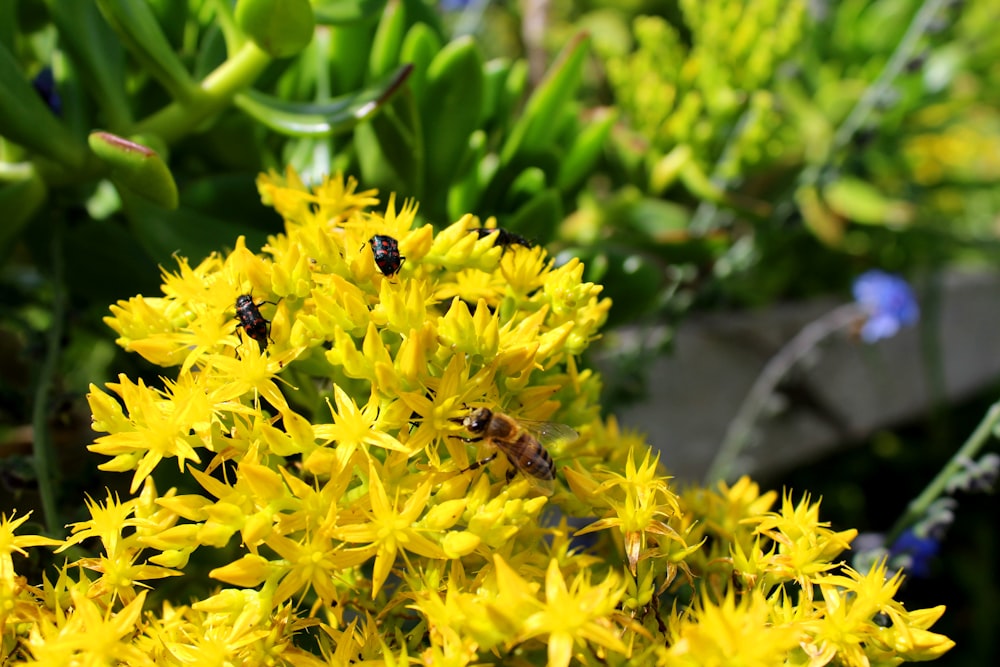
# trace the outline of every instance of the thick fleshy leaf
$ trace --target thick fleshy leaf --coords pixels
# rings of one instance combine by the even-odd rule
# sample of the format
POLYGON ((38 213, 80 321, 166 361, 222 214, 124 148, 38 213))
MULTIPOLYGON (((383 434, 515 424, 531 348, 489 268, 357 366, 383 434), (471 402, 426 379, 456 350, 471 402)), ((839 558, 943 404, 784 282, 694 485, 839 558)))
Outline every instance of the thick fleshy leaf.
POLYGON ((579 34, 564 49, 557 60, 528 100, 524 112, 512 129, 501 151, 501 162, 510 163, 525 145, 533 150, 545 148, 552 142, 563 110, 573 97, 582 79, 583 68, 591 39, 585 34, 579 34))
POLYGON ((189 73, 173 49, 158 23, 148 3, 131 0, 97 0, 98 6, 107 21, 122 40, 127 48, 142 65, 176 100, 188 100, 197 90, 197 86, 191 78, 189 73))
MULTIPOLYGON (((73 250, 65 253, 66 276, 85 276, 86 280, 67 280, 70 293, 85 303, 111 303, 138 293, 148 294, 158 289, 157 275, 153 268, 150 256, 138 242, 136 237, 124 224, 116 224, 108 220, 96 220, 85 217, 64 230, 64 247, 73 250)), ((176 262, 168 256, 159 263, 163 266, 176 266, 176 262)), ((159 211, 165 210, 146 204, 152 209, 159 211)))
POLYGON ((483 61, 478 48, 471 38, 462 38, 446 45, 434 59, 427 73, 425 103, 421 119, 424 127, 424 144, 426 148, 427 193, 440 192, 443 197, 455 175, 460 162, 468 149, 469 136, 478 128, 483 100, 483 61))
POLYGON ((79 167, 84 161, 85 151, 83 146, 53 114, 25 77, 15 59, 5 47, 0 44, 0 114, 0 135, 26 147, 72 167, 79 167))
POLYGON ((45 201, 47 194, 47 189, 45 183, 36 173, 32 173, 29 178, 0 186, 0 210, 3 214, 0 218, 0 260, 4 259, 10 246, 23 228, 34 216, 45 201))
POLYGON ((96 155, 110 167, 111 178, 117 184, 126 188, 165 208, 177 208, 178 196, 176 184, 169 169, 156 151, 146 146, 106 132, 93 132, 89 138, 89 145, 96 155))
POLYGON ((259 48, 275 58, 283 58, 292 56, 302 51, 311 40, 315 26, 315 20, 309 0, 239 0, 236 5, 235 14, 236 23, 243 31, 259 48))
POLYGON ((127 192, 122 192, 123 205, 132 233, 151 258, 158 263, 165 266, 171 264, 174 253, 198 261, 212 252, 231 244, 240 235, 246 236, 248 244, 260 245, 266 241, 266 235, 242 225, 183 206, 170 210, 153 205, 148 201, 127 192))
POLYGON ((571 248, 560 253, 560 257, 577 256, 585 263, 585 280, 601 283, 604 287, 601 296, 611 298, 613 304, 608 321, 617 324, 632 322, 637 318, 654 310, 661 295, 663 272, 655 258, 647 256, 633 246, 604 243, 600 246, 589 246, 585 248, 571 248))
POLYGON ((548 185, 545 172, 540 167, 527 167, 517 175, 506 189, 503 200, 503 208, 507 210, 515 209, 524 203, 532 199, 544 191, 548 185))
POLYGON ((423 181, 424 149, 419 125, 420 121, 412 95, 407 89, 398 95, 367 123, 359 125, 354 132, 354 144, 361 169, 362 181, 385 191, 405 192, 417 198, 421 198, 423 181))
POLYGON ((898 227, 910 223, 914 216, 914 208, 912 203, 888 198, 872 184, 858 179, 844 177, 823 186, 823 198, 834 212, 856 223, 882 225, 898 227))
POLYGON ((563 218, 564 214, 559 192, 553 188, 548 188, 539 193, 515 212, 513 216, 508 216, 503 223, 504 227, 523 235, 541 244, 545 244, 553 238, 556 228, 563 218))
POLYGON ((612 109, 601 109, 590 119, 589 123, 582 131, 578 133, 573 141, 569 151, 561 163, 556 181, 557 186, 562 190, 567 190, 579 185, 586 176, 591 173, 606 143, 618 114, 612 109))
POLYGON ((510 60, 498 58, 487 61, 483 67, 483 102, 481 114, 480 126, 484 126, 494 119, 499 123, 498 110, 505 100, 505 89, 513 64, 510 60))
POLYGON ((335 98, 323 103, 302 103, 286 101, 255 90, 249 90, 236 96, 235 102, 238 107, 265 126, 286 135, 304 137, 323 137, 350 130, 358 123, 371 117, 400 89, 412 71, 412 65, 404 65, 388 76, 363 90, 335 98))
POLYGON ((845 233, 846 223, 842 218, 832 212, 822 200, 815 186, 801 186, 795 193, 795 200, 804 221, 806 225, 819 240, 830 246, 838 246, 841 242, 845 233))
POLYGON ((47 5, 53 22, 59 30, 59 45, 68 52, 86 90, 100 109, 104 119, 112 129, 127 128, 131 122, 129 99, 124 88, 124 62, 122 46, 93 2, 63 2, 56 0, 47 0, 47 5))
POLYGON ((400 49, 406 32, 406 13, 403 3, 398 0, 389 0, 378 24, 369 56, 369 77, 373 79, 381 77, 395 68, 399 62, 400 49))
POLYGON ((364 21, 377 16, 381 13, 387 0, 313 0, 313 10, 317 23, 324 25, 351 24, 364 21))
POLYGON ((417 23, 410 28, 405 37, 400 51, 400 61, 414 65, 414 71, 409 80, 409 85, 419 105, 423 108, 426 98, 425 92, 427 75, 431 63, 442 48, 442 41, 431 27, 423 23, 417 23))
POLYGON ((479 166, 484 164, 487 147, 487 134, 482 130, 477 130, 469 138, 469 143, 465 159, 459 166, 456 179, 448 191, 447 204, 447 219, 456 220, 467 212, 480 210, 478 203, 483 189, 483 174, 479 166))

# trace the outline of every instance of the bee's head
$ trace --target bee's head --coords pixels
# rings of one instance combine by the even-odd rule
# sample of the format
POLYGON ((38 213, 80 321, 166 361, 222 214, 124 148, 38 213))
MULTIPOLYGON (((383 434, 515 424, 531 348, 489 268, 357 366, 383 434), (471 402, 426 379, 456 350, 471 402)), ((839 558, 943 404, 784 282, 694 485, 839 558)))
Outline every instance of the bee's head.
POLYGON ((463 425, 470 433, 479 433, 485 430, 492 416, 492 412, 486 408, 474 408, 468 415, 463 418, 451 418, 450 421, 463 425))

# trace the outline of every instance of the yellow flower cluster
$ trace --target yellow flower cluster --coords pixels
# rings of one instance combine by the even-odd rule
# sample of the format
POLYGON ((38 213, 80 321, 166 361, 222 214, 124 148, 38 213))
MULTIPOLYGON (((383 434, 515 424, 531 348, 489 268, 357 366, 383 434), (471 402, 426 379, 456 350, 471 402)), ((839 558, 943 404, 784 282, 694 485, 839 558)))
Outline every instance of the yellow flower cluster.
POLYGON ((131 498, 87 502, 90 519, 74 524, 65 541, 15 533, 27 517, 0 519, 0 662, 7 664, 465 665, 479 663, 570 665, 890 664, 938 657, 951 641, 927 630, 943 609, 908 612, 894 598, 900 579, 878 567, 863 575, 837 561, 855 533, 833 531, 818 520, 818 504, 785 498, 779 511, 749 482, 677 494, 642 439, 597 414, 599 379, 575 361, 599 330, 609 306, 575 260, 558 267, 543 249, 508 244, 469 215, 439 233, 415 223, 416 206, 389 201, 384 214, 372 211, 378 200, 338 177, 309 189, 292 172, 260 177, 261 197, 286 219, 286 230, 255 255, 239 240, 234 251, 164 274, 163 296, 119 302, 107 320, 124 347, 178 373, 157 388, 125 377, 89 395, 98 437, 91 449, 109 457, 102 469, 131 473, 131 498), (14 570, 14 555, 51 546, 70 560, 34 586, 14 570), (163 459, 177 459, 172 488, 161 494, 163 459))

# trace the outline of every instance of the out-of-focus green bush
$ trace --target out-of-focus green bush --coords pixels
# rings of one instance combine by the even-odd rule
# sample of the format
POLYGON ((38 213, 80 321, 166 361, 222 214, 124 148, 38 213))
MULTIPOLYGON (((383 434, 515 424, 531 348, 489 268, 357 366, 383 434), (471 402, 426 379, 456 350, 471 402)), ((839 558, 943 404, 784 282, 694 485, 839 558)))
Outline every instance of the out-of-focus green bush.
POLYGON ((851 0, 836 3, 777 0, 762 2, 681 0, 675 3, 646 3, 629 11, 596 1, 566 8, 560 19, 568 26, 593 26, 596 49, 604 56, 607 93, 620 112, 603 189, 589 191, 560 231, 575 252, 590 259, 591 278, 606 281, 617 306, 611 321, 682 311, 692 303, 758 304, 842 288, 859 269, 874 265, 898 271, 912 271, 974 256, 994 258, 997 248, 994 218, 1000 206, 999 116, 996 104, 997 5, 986 1, 851 0))

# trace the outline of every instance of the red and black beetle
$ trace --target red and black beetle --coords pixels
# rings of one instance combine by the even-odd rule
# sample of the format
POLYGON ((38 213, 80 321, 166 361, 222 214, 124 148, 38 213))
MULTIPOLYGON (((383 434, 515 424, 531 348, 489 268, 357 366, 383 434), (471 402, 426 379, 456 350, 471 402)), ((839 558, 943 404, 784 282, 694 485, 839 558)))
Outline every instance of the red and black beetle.
POLYGON ((369 241, 371 247, 373 252, 375 262, 378 268, 383 275, 390 277, 398 273, 405 259, 399 252, 398 242, 395 238, 385 235, 373 235, 369 241))
POLYGON ((270 321, 263 317, 259 309, 259 304, 256 304, 250 294, 244 294, 237 297, 235 305, 237 318, 240 325, 246 331, 247 335, 258 343, 262 353, 267 347, 270 337, 270 321))

